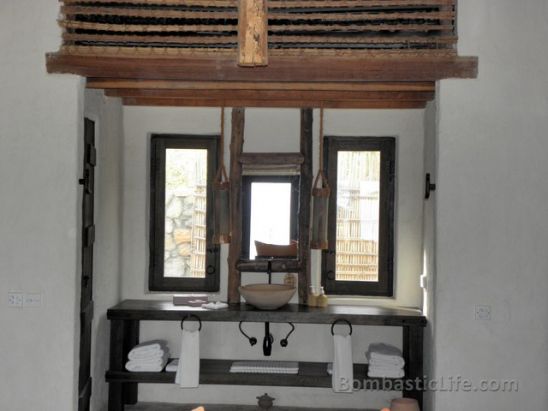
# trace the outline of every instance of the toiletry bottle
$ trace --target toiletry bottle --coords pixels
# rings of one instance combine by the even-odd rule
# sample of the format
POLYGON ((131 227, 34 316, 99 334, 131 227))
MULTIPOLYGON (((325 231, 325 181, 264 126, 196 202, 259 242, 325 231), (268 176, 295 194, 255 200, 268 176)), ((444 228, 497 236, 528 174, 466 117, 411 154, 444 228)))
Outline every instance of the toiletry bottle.
POLYGON ((296 286, 296 280, 294 274, 290 273, 287 273, 284 277, 284 285, 287 285, 293 288, 297 287, 296 286))
POLYGON ((326 294, 325 295, 324 287, 321 287, 320 289, 320 293, 316 298, 316 303, 318 307, 320 307, 324 308, 328 306, 329 302, 329 300, 326 294))
POLYGON ((315 288, 312 284, 310 287, 310 290, 308 296, 308 306, 312 307, 316 307, 317 305, 317 296, 315 292, 315 288))

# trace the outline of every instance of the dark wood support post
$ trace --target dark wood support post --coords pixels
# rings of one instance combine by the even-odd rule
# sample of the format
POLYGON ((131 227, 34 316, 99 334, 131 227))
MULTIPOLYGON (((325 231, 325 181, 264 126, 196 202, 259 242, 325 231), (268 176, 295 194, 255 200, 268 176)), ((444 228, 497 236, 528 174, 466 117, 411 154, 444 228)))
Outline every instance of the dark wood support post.
MULTIPOLYGON (((124 323, 124 345, 122 363, 125 362, 130 351, 134 347, 139 343, 139 338, 140 322, 137 320, 126 320, 124 323)), ((123 400, 124 404, 136 404, 138 400, 138 383, 125 383, 123 386, 123 400)))
POLYGON ((240 296, 238 288, 241 282, 241 274, 237 266, 237 264, 241 256, 242 237, 241 190, 241 180, 242 168, 240 162, 240 157, 243 151, 245 120, 245 108, 234 108, 232 111, 232 128, 230 148, 230 182, 231 186, 230 190, 231 200, 231 224, 232 230, 231 241, 229 249, 228 266, 228 302, 232 304, 240 303, 240 296))
POLYGON ((311 282, 310 251, 310 206, 313 174, 312 163, 313 129, 313 110, 309 108, 301 109, 301 123, 300 150, 304 160, 301 165, 300 186, 299 211, 299 257, 301 268, 299 272, 298 287, 299 285, 299 304, 307 304, 308 289, 311 282))
MULTIPOLYGON (((123 371, 124 369, 124 320, 111 320, 110 351, 110 371, 123 371)), ((109 382, 109 392, 108 411, 124 411, 123 383, 115 383, 109 382)))
MULTIPOLYGON (((403 327, 403 355, 406 361, 405 370, 406 380, 421 381, 424 377, 423 370, 423 336, 424 330, 423 326, 417 325, 407 325, 403 327)), ((423 400, 423 391, 416 389, 415 390, 405 391, 403 393, 404 397, 414 398, 418 401, 422 410, 423 400)))

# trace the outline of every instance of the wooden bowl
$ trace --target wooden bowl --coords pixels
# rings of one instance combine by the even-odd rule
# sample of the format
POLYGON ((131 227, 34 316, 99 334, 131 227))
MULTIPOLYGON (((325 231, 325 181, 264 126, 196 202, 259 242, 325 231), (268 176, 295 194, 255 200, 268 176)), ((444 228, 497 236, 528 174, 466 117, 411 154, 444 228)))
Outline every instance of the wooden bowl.
POLYGON ((255 241, 255 245, 258 257, 297 257, 298 249, 298 242, 294 241, 288 245, 279 245, 271 244, 255 241))

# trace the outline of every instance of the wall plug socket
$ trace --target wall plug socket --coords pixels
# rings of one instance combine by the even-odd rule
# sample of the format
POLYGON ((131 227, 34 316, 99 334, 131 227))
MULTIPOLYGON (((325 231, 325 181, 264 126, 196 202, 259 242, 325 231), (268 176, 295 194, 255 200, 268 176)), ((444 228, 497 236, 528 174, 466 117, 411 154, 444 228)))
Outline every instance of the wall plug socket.
POLYGON ((9 292, 8 295, 8 306, 16 308, 19 307, 19 308, 23 307, 24 304, 25 294, 20 292, 9 292))

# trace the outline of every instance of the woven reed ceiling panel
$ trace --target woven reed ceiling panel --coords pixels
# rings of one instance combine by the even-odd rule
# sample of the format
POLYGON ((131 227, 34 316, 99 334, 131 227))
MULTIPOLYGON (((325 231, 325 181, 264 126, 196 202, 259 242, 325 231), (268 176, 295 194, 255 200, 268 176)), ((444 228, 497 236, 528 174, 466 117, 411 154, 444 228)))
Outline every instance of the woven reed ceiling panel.
POLYGON ((478 58, 457 56, 456 0, 60 0, 61 8, 59 23, 63 31, 60 51, 46 55, 48 72, 78 74, 88 78, 88 88, 106 89, 108 95, 122 98, 125 104, 169 106, 232 106, 362 108, 421 108, 435 96, 435 81, 445 78, 472 78, 477 76, 478 58))
MULTIPOLYGON (((447 57, 456 56, 455 23, 456 19, 455 0, 269 0, 267 4, 268 34, 268 55, 273 56, 341 56, 394 57, 408 56, 447 57)), ((59 23, 63 29, 62 54, 77 55, 155 57, 178 57, 192 55, 226 54, 236 56, 238 48, 238 1, 233 0, 94 0, 63 0, 59 23)))

